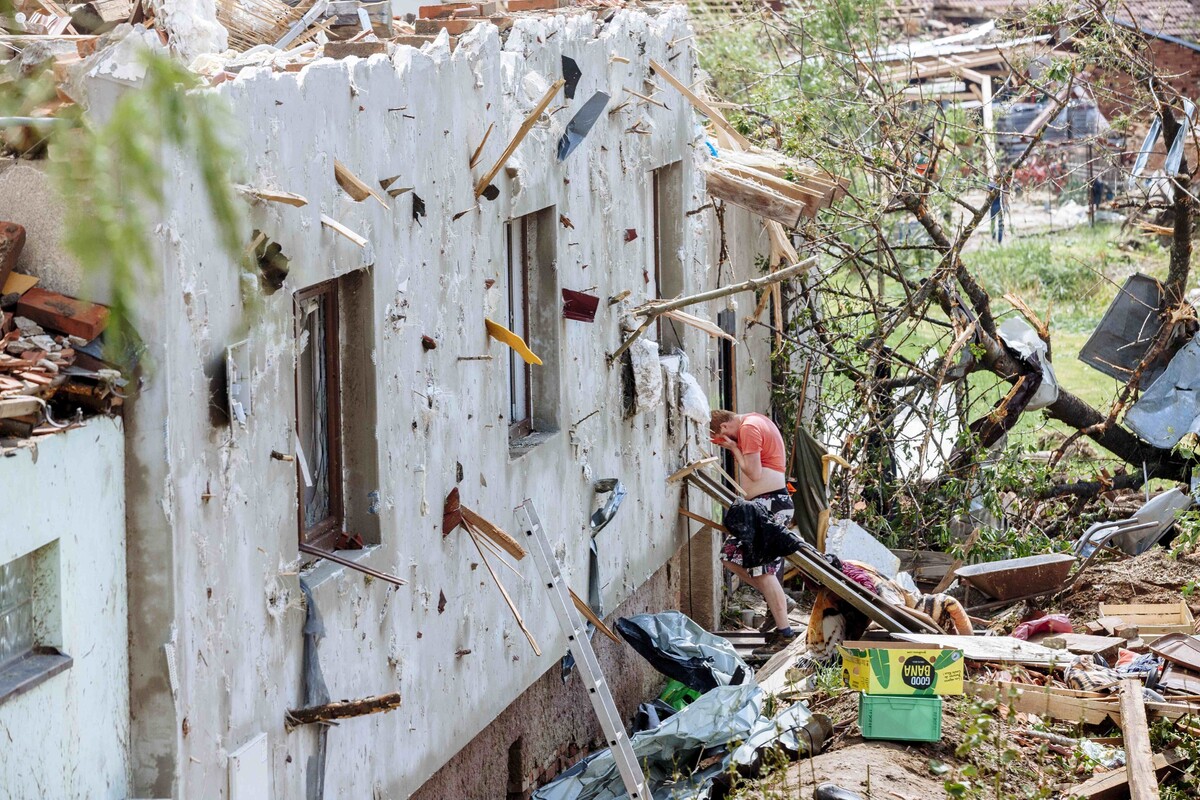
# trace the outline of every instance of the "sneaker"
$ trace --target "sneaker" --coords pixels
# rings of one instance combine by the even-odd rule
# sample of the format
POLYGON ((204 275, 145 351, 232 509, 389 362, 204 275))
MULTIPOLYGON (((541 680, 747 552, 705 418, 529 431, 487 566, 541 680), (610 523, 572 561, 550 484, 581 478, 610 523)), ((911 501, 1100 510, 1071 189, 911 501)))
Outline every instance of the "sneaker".
POLYGON ((796 640, 798 633, 793 629, 791 635, 784 634, 776 630, 765 635, 766 643, 762 646, 751 651, 753 656, 770 656, 784 649, 796 640))

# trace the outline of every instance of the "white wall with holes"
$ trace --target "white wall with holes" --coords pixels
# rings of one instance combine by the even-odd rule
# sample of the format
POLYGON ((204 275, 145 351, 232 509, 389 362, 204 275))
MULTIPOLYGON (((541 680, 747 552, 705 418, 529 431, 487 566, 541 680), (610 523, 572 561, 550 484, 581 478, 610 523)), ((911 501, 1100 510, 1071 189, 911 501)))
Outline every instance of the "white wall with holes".
POLYGON ((109 798, 123 800, 129 796, 129 694, 125 551, 124 435, 120 419, 95 418, 70 431, 34 438, 33 445, 0 460, 0 482, 4 495, 0 526, 0 566, 32 556, 28 583, 8 587, 16 594, 29 594, 30 645, 43 656, 51 647, 71 658, 70 665, 49 677, 37 674, 16 693, 8 680, 26 662, 17 657, 0 666, 0 796, 14 800, 49 798, 109 798))

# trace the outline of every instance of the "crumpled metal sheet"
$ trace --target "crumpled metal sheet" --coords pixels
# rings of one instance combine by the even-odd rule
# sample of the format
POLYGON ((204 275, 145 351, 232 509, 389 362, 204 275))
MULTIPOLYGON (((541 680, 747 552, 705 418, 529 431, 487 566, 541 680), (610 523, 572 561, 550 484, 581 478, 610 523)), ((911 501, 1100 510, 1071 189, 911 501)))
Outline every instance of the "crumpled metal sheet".
POLYGON ((1200 433, 1200 337, 1196 337, 1176 353, 1162 374, 1146 390, 1141 399, 1128 410, 1125 417, 1126 424, 1140 437, 1159 448, 1171 448, 1189 433, 1200 433))
MULTIPOLYGON (((654 800, 707 800, 713 778, 728 769, 731 762, 750 764, 763 747, 779 743, 793 751, 806 752, 811 738, 814 751, 820 749, 830 729, 826 718, 819 721, 804 705, 793 706, 773 720, 761 715, 766 694, 755 683, 738 686, 723 686, 709 691, 657 728, 634 735, 631 742, 637 761, 641 764, 654 800), (743 743, 733 753, 701 771, 692 772, 702 759, 719 753, 733 743, 743 743)), ((532 800, 616 800, 628 797, 610 750, 605 750, 584 758, 550 783, 533 793, 532 800)))
POLYGON ((715 687, 752 681, 753 672, 726 639, 709 633, 681 612, 667 611, 656 614, 644 614, 618 620, 615 626, 618 633, 642 656, 667 677, 679 681, 695 691, 706 692, 715 687))
POLYGON ((1055 403, 1059 394, 1059 388, 1051 361, 1047 356, 1048 346, 1037 334, 1033 327, 1019 317, 1010 317, 999 326, 998 333, 1005 344, 1020 355, 1024 360, 1041 368, 1042 372, 1042 381, 1024 410, 1031 411, 1040 409, 1055 403))

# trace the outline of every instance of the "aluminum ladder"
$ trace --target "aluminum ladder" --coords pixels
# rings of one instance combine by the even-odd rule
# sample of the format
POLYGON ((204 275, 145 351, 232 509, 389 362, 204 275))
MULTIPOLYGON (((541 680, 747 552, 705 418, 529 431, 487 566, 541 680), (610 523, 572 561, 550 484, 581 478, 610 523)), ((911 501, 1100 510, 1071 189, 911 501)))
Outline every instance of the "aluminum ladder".
POLYGON ((595 713, 599 721, 630 800, 652 800, 652 795, 646 788, 644 775, 635 755, 605 678, 602 673, 588 637, 585 625, 574 605, 571 595, 541 524, 532 501, 527 499, 516 510, 526 536, 527 545, 550 597, 551 603, 561 628, 567 635, 569 649, 575 659, 595 713))

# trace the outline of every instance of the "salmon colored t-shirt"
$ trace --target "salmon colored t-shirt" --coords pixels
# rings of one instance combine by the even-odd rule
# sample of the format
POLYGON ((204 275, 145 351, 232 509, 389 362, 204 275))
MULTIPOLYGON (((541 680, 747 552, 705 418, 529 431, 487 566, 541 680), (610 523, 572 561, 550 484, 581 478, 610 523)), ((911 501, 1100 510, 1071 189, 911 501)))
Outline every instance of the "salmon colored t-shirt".
POLYGON ((763 414, 750 413, 738 431, 738 446, 743 454, 761 453, 760 458, 762 466, 782 473, 785 468, 785 451, 783 439, 776 425, 763 414))

